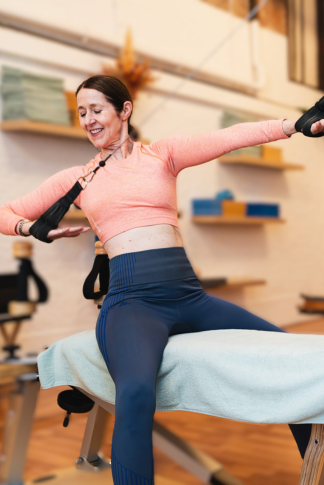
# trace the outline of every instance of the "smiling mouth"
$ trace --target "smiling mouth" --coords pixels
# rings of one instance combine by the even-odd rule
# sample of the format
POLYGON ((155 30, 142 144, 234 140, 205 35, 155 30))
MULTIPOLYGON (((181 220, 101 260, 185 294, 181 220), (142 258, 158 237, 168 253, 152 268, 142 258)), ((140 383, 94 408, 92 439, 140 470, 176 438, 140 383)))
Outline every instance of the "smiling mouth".
POLYGON ((104 129, 102 128, 97 128, 99 129, 91 130, 90 129, 90 133, 93 135, 95 135, 99 133, 104 129))

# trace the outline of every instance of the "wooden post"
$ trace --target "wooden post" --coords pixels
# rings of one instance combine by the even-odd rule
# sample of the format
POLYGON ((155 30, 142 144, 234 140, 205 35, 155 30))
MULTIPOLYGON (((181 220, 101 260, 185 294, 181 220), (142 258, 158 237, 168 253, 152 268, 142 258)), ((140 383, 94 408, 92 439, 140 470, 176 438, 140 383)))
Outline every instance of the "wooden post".
POLYGON ((324 485, 324 472, 323 468, 324 462, 324 424, 313 424, 312 427, 311 437, 307 448, 302 469, 299 485, 324 485))
POLYGON ((96 241, 95 244, 95 255, 98 255, 107 254, 106 250, 105 250, 104 246, 101 241, 96 241))
POLYGON ((32 243, 25 241, 18 241, 13 243, 13 256, 16 258, 26 258, 30 259, 32 255, 33 245, 32 243))

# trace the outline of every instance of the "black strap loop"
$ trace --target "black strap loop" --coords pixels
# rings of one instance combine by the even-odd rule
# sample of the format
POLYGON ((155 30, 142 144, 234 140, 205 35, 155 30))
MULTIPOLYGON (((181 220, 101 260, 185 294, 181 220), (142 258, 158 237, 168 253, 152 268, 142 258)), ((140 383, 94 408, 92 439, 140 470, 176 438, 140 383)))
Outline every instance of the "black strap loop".
POLYGON ((32 277, 36 285, 38 292, 38 299, 33 301, 38 303, 42 303, 48 300, 48 289, 45 283, 40 277, 34 270, 31 263, 30 259, 21 258, 20 263, 19 272, 17 278, 17 301, 32 301, 28 299, 28 276, 32 277))
POLYGON ((96 255, 94 262, 93 267, 85 281, 83 287, 83 294, 86 299, 98 299, 104 295, 108 294, 109 280, 109 259, 107 255, 96 255), (99 274, 99 291, 94 292, 94 285, 99 274))
MULTIPOLYGON (((41 215, 39 219, 30 227, 29 231, 35 238, 47 243, 53 243, 53 240, 47 238, 48 233, 52 230, 57 228, 59 223, 71 205, 83 189, 82 185, 77 181, 68 193, 51 206, 45 213, 41 215)), ((90 182, 99 168, 105 166, 106 161, 129 139, 129 135, 116 149, 103 160, 99 162, 98 166, 88 174, 93 173, 91 180, 86 180, 85 177, 82 177, 86 185, 90 182)))
POLYGON ((31 226, 29 231, 35 238, 47 243, 51 243, 54 241, 47 238, 48 233, 52 230, 57 228, 59 223, 64 216, 68 210, 70 206, 78 196, 82 190, 81 184, 77 181, 67 194, 66 194, 50 207, 45 213, 41 215, 39 219, 31 226))
POLYGON ((311 128, 314 123, 324 118, 324 95, 320 100, 315 103, 315 105, 308 110, 299 118, 295 124, 295 128, 297 132, 301 132, 304 136, 311 137, 320 137, 324 136, 324 133, 322 132, 315 134, 311 133, 311 128))

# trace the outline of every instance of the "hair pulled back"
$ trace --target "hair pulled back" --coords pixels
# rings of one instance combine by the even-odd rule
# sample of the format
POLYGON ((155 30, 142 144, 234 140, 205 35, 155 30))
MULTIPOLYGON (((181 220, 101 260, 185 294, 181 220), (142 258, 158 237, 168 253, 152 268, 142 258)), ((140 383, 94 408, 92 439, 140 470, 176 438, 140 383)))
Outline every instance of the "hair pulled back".
MULTIPOLYGON (((132 97, 128 89, 123 82, 116 78, 112 76, 106 75, 94 75, 81 83, 77 89, 75 94, 77 95, 82 88, 89 89, 94 89, 102 93, 106 97, 107 101, 111 103, 114 107, 117 113, 120 114, 123 109, 125 101, 129 101, 133 104, 132 97)), ((131 114, 128 120, 128 125, 129 133, 135 131, 130 122, 131 114)))

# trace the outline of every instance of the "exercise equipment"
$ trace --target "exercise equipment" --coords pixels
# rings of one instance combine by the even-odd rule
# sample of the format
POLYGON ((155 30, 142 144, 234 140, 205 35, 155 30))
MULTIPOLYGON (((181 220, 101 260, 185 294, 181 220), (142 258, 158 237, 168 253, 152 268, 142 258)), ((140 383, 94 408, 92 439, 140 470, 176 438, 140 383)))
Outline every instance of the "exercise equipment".
POLYGON ((0 464, 0 485, 23 485, 22 477, 24 469, 28 446, 39 389, 39 383, 35 358, 34 362, 26 363, 22 363, 18 361, 9 363, 0 363, 0 386, 11 384, 12 386, 9 396, 9 409, 6 418, 4 431, 0 464))
POLYGON ((46 284, 34 270, 31 259, 33 246, 30 242, 18 241, 13 244, 13 255, 19 262, 19 270, 17 274, 4 274, 0 275, 0 330, 4 339, 5 343, 3 350, 9 353, 8 359, 17 359, 16 351, 20 348, 16 343, 16 338, 20 329, 22 321, 29 319, 36 310, 37 304, 46 302, 48 298, 48 290, 46 284), (28 296, 28 282, 30 278, 35 282, 38 292, 37 300, 31 301, 28 296), (8 324, 14 327, 11 333, 8 329, 8 324))
POLYGON ((324 95, 320 100, 316 102, 314 106, 308 110, 299 118, 295 124, 295 128, 298 132, 302 132, 304 136, 311 137, 320 137, 324 136, 323 132, 314 135, 311 131, 312 124, 324 118, 324 95))
POLYGON ((81 191, 86 189, 87 185, 91 182, 99 169, 105 166, 107 160, 129 139, 129 135, 118 147, 103 160, 100 161, 97 167, 78 179, 70 190, 62 197, 44 212, 30 227, 29 232, 31 235, 45 243, 51 243, 54 241, 47 237, 50 231, 57 228, 59 223, 81 192, 81 191))
POLYGON ((0 330, 5 341, 4 351, 9 353, 8 359, 0 363, 0 385, 11 385, 9 410, 5 422, 4 436, 0 464, 0 484, 20 485, 22 481, 22 476, 37 397, 39 389, 39 383, 37 371, 36 357, 32 357, 21 359, 15 353, 20 348, 16 343, 16 338, 24 320, 31 319, 32 315, 36 310, 37 304, 46 302, 48 298, 48 290, 46 285, 34 269, 31 260, 33 244, 26 241, 18 241, 13 244, 13 255, 19 262, 19 269, 18 273, 0 275, 0 330), (28 288, 30 279, 34 280, 38 293, 36 300, 31 301, 28 296, 28 288), (8 325, 13 326, 13 330, 9 332, 8 325))
MULTIPOLYGON (((227 331, 202 332, 198 335, 186 334, 173 336, 166 348, 157 382, 157 409, 184 409, 176 406, 184 392, 193 395, 196 402, 201 401, 201 408, 198 412, 213 414, 213 406, 220 405, 226 412, 225 418, 257 422, 317 422, 313 426, 312 435, 306 454, 299 485, 322 485, 324 478, 323 468, 324 458, 324 412, 321 378, 324 371, 323 353, 324 337, 250 331, 225 330, 227 331), (212 367, 203 370, 204 379, 193 373, 193 368, 189 369, 190 379, 181 374, 181 365, 187 366, 192 361, 203 366, 203 361, 212 367), (228 356, 225 360, 223 355, 216 369, 208 354, 205 360, 198 345, 202 345, 216 356, 221 349, 228 356), (296 363, 299 357, 305 367, 299 366, 298 378, 288 391, 284 378, 286 373, 296 376, 296 363), (161 374, 166 380, 167 395, 163 389, 159 392, 161 374), (288 413, 279 420, 274 419, 272 413, 280 412, 288 413), (189 348, 190 357, 185 360, 183 351, 189 348), (248 379, 239 374, 246 366, 248 379), (287 396, 293 391, 297 392, 288 403, 287 396), (233 389, 233 379, 241 384, 233 389), (258 412, 265 391, 263 408, 258 412), (236 398, 229 395, 230 388, 236 394, 236 398), (270 381, 268 373, 277 372, 270 381), (270 395, 278 408, 268 401, 270 395), (268 418, 261 414, 265 410, 269 413, 268 418), (308 417, 299 414, 304 409, 308 417), (303 349, 303 356, 298 350, 298 346, 303 349), (172 355, 178 359, 178 363, 172 360, 172 355), (274 365, 269 369, 268 363, 272 361, 274 365), (252 399, 247 407, 246 398, 252 399), (216 341, 220 347, 215 351, 216 341), (316 412, 310 405, 318 407, 316 412), (255 380, 257 375, 261 380, 255 380)), ((70 470, 37 479, 53 485, 74 484, 112 484, 110 461, 103 458, 99 451, 107 418, 115 413, 113 387, 109 382, 110 377, 95 341, 94 331, 88 331, 59 341, 39 356, 38 368, 43 388, 67 384, 73 387, 58 399, 68 414, 74 411, 87 410, 91 408, 79 456, 76 461, 76 470, 70 470), (72 359, 78 359, 82 373, 74 381, 69 374, 69 365, 75 375, 72 359), (48 370, 57 364, 54 354, 65 370, 63 379, 59 367, 55 368, 56 381, 48 370), (82 354, 93 361, 91 369, 81 358, 82 354), (101 391, 94 392, 93 383, 97 380, 101 391), (93 472, 92 476, 81 471, 93 472)), ((195 448, 154 421, 153 432, 153 445, 205 483, 216 485, 243 485, 240 481, 228 474, 218 462, 195 448)), ((34 373, 24 377, 22 386, 25 390, 24 404, 12 417, 10 437, 10 451, 0 469, 1 485, 22 485, 22 479, 16 470, 19 457, 18 468, 21 474, 28 443, 26 426, 25 407, 29 410, 28 419, 32 419, 32 406, 28 401, 33 402, 39 386, 34 373), (20 436, 24 437, 21 443, 20 436)), ((157 485, 164 483, 174 484, 172 480, 156 477, 157 485)), ((186 410, 197 411, 190 408, 190 399, 186 410)))
MULTIPOLYGON (((157 410, 184 410, 218 415, 226 418, 250 422, 276 423, 280 422, 313 423, 312 434, 305 456, 300 485, 319 485, 323 483, 324 443, 324 391, 322 386, 324 370, 324 336, 260 332, 256 331, 224 330, 172 336, 165 350, 157 381, 157 410), (214 353, 219 361, 211 358, 214 353), (206 352, 207 356, 202 356, 201 350, 206 352), (182 370, 188 367, 187 375, 182 370)), ((96 345, 94 332, 89 331, 72 336, 57 343, 39 357, 38 362, 42 387, 46 388, 66 384, 72 385, 92 400, 95 404, 89 416, 89 422, 78 462, 78 469, 99 468, 95 465, 100 445, 96 430, 102 430, 106 413, 114 414, 114 385, 96 345), (48 371, 51 363, 56 372, 48 371), (57 367, 57 361, 61 361, 61 368, 57 367)), ((204 482, 220 485, 239 483, 234 478, 224 474, 221 465, 154 423, 153 434, 153 444, 158 447, 172 459, 204 482)))

